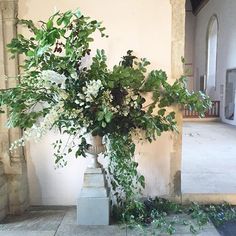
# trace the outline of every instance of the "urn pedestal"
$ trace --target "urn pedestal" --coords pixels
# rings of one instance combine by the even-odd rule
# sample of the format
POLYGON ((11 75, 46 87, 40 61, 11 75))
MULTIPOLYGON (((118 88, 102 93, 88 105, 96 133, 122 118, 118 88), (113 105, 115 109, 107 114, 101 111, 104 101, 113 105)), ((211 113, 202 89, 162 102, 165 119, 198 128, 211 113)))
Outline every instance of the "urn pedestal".
POLYGON ((102 143, 102 138, 98 136, 94 136, 96 137, 92 137, 91 145, 87 151, 92 157, 92 163, 86 170, 84 176, 83 186, 80 193, 77 203, 77 224, 82 225, 109 225, 110 202, 109 200, 107 187, 105 177, 103 170, 101 166, 97 161, 97 155, 102 152, 106 149, 102 143))

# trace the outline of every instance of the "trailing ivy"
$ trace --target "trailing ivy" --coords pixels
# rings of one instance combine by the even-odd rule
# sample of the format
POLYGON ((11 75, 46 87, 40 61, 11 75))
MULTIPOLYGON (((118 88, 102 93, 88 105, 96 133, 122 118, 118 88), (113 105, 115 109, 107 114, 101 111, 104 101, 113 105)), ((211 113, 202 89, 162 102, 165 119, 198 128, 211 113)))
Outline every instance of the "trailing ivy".
POLYGON ((140 175, 137 170, 138 163, 134 159, 135 146, 130 135, 113 134, 109 136, 108 149, 107 155, 109 156, 109 161, 110 161, 107 172, 109 178, 108 179, 112 189, 112 194, 113 200, 114 206, 113 204, 114 209, 121 209, 122 221, 127 223, 132 217, 129 212, 133 211, 142 212, 144 207, 140 201, 141 191, 145 186, 145 181, 144 176, 140 175))
POLYGON ((126 212, 126 218, 124 222, 123 214, 124 210, 121 208, 115 208, 113 213, 116 220, 126 224, 134 230, 137 231, 138 235, 159 235, 163 233, 171 235, 175 234, 178 227, 186 227, 186 232, 187 230, 194 235, 198 234, 208 223, 212 222, 217 228, 227 222, 236 220, 236 211, 235 207, 227 203, 220 204, 216 205, 212 204, 208 205, 200 205, 197 203, 192 203, 189 205, 184 205, 173 202, 163 198, 153 198, 144 199, 143 201, 138 201, 136 205, 134 204, 129 209, 129 213, 126 212))

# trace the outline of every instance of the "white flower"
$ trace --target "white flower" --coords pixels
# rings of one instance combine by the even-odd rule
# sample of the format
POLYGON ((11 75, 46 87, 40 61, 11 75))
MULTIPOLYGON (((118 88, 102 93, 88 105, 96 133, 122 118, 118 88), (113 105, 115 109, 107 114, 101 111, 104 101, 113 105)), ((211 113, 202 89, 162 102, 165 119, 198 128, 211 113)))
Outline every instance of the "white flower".
POLYGON ((66 89, 65 82, 62 82, 61 85, 61 89, 66 89))
POLYGON ((134 101, 138 99, 138 95, 133 95, 135 96, 131 96, 132 100, 134 100, 134 101))
POLYGON ((131 99, 131 98, 127 96, 125 99, 125 102, 123 102, 127 105, 130 103, 131 99))
POLYGON ((63 100, 64 98, 64 100, 68 98, 69 95, 63 90, 59 90, 59 95, 60 95, 63 100))
POLYGON ((54 83, 58 85, 59 84, 61 84, 61 88, 64 89, 65 89, 65 81, 67 78, 67 77, 52 70, 43 70, 41 74, 41 78, 45 81, 50 81, 48 82, 54 83))
POLYGON ((75 72, 71 74, 71 78, 76 79, 78 78, 77 73, 75 72))
POLYGON ((134 107, 135 109, 138 108, 138 104, 135 100, 134 102, 134 107))
POLYGON ((27 141, 32 138, 36 141, 37 141, 51 129, 53 125, 58 119, 60 115, 64 110, 63 105, 64 107, 64 103, 61 101, 56 104, 44 118, 40 123, 38 126, 34 124, 31 128, 25 131, 23 137, 20 139, 13 142, 10 148, 10 150, 12 150, 20 146, 22 146, 26 143, 24 142, 27 141))
POLYGON ((113 107, 112 105, 111 110, 112 112, 117 113, 119 112, 117 111, 119 111, 117 107, 113 107))
MULTIPOLYGON (((85 97, 85 101, 88 102, 92 102, 94 98, 96 98, 100 89, 103 89, 103 86, 101 80, 92 80, 88 82, 86 82, 86 87, 83 87, 82 89, 84 93, 85 97)), ((80 96, 81 99, 83 99, 81 95, 79 93, 78 96, 80 96)))
POLYGON ((128 116, 129 112, 128 110, 124 110, 123 113, 124 116, 128 116))
POLYGON ((85 96, 83 94, 79 93, 76 95, 82 100, 86 99, 85 98, 85 96))

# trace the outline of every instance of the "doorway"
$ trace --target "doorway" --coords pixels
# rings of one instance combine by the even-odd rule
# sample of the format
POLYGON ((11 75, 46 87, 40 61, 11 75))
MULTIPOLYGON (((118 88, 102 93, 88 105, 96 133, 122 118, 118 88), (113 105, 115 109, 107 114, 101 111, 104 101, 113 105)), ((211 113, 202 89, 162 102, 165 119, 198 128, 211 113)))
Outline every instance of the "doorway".
POLYGON ((235 103, 236 94, 235 96, 236 90, 236 69, 231 69, 233 70, 228 70, 226 76, 226 85, 225 102, 225 117, 227 120, 231 120, 231 121, 235 120, 235 107, 236 101, 235 103))

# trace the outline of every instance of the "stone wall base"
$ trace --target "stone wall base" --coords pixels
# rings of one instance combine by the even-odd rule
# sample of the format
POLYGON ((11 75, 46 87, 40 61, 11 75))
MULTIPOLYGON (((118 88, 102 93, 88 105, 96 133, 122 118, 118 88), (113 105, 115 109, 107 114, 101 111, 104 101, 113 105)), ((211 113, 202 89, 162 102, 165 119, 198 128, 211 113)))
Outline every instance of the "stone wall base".
POLYGON ((184 193, 186 194, 182 194, 182 203, 185 204, 189 204, 192 202, 197 202, 200 204, 221 204, 225 202, 230 203, 228 204, 236 205, 236 194, 224 193, 215 193, 209 194, 205 193, 201 194, 193 193, 184 193))
POLYGON ((28 187, 27 180, 26 169, 25 169, 22 175, 9 175, 7 176, 8 188, 8 202, 9 200, 8 214, 15 215, 22 214, 28 206, 29 205, 28 196, 28 187))
POLYGON ((6 178, 4 174, 3 164, 1 162, 0 167, 0 220, 1 220, 7 215, 8 207, 8 193, 7 195, 8 189, 7 182, 6 178))
POLYGON ((26 167, 23 168, 23 174, 4 174, 4 170, 3 165, 4 164, 0 163, 0 220, 1 220, 7 215, 16 215, 21 214, 28 208, 29 204, 28 197, 28 193, 27 174, 26 167))

